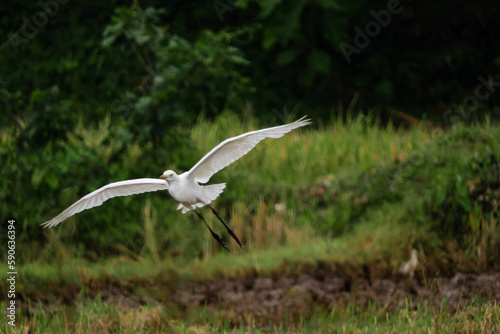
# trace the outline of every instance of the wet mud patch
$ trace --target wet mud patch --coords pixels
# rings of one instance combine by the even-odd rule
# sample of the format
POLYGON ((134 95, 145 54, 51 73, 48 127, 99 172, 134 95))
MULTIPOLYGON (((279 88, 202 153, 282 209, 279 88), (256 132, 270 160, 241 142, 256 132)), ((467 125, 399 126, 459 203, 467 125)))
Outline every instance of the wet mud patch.
POLYGON ((205 309, 219 316, 230 320, 232 325, 244 324, 250 319, 258 323, 265 324, 271 322, 296 321, 301 318, 308 317, 318 310, 328 311, 347 308, 351 304, 365 309, 370 305, 377 305, 382 312, 392 312, 399 307, 409 304, 414 310, 419 305, 443 310, 443 304, 448 312, 452 313, 478 299, 486 301, 500 301, 500 271, 490 271, 478 273, 470 273, 460 272, 448 277, 426 278, 418 275, 414 278, 389 276, 378 278, 371 278, 354 271, 343 270, 339 265, 322 263, 315 266, 296 267, 291 271, 276 271, 265 278, 255 272, 249 272, 240 277, 185 281, 170 277, 170 281, 152 279, 130 282, 108 278, 88 281, 84 285, 84 294, 81 286, 61 286, 54 288, 50 294, 39 292, 21 296, 21 306, 28 315, 35 302, 39 304, 46 310, 56 312, 60 306, 74 308, 77 312, 86 301, 94 301, 98 296, 103 303, 119 305, 121 309, 135 309, 143 305, 165 306, 168 314, 181 318, 205 309))
POLYGON ((500 301, 500 272, 466 273, 458 273, 448 278, 435 278, 431 280, 413 279, 406 277, 397 277, 370 279, 362 277, 347 277, 323 270, 319 276, 317 272, 305 272, 297 276, 236 278, 232 279, 216 279, 190 283, 186 286, 177 290, 168 301, 186 309, 207 306, 211 311, 225 314, 237 322, 238 314, 242 321, 246 315, 252 315, 256 320, 271 321, 283 321, 287 316, 288 320, 300 317, 312 315, 317 308, 329 311, 334 309, 345 308, 351 303, 365 308, 369 305, 379 305, 382 311, 391 312, 408 302, 416 309, 418 304, 430 307, 441 308, 445 299, 447 312, 453 313, 478 298, 489 301, 500 301))

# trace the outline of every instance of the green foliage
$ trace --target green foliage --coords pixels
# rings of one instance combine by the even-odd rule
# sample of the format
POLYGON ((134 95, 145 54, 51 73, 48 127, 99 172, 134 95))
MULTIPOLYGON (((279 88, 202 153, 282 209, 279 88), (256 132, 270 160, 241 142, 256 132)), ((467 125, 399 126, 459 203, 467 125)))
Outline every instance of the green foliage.
MULTIPOLYGON (((441 131, 416 128, 407 131, 381 127, 374 118, 358 117, 345 122, 340 119, 332 126, 313 132, 305 128, 277 140, 268 140, 239 161, 214 176, 210 183, 228 182, 228 187, 216 203, 220 212, 242 230, 243 239, 251 240, 262 214, 278 219, 289 229, 330 237, 338 237, 366 222, 380 223, 386 220, 389 210, 394 224, 403 223, 431 228, 433 237, 456 240, 473 254, 484 238, 495 234, 493 196, 487 201, 479 197, 497 188, 497 154, 500 144, 497 126, 486 123, 483 127, 457 128, 445 134, 441 131), (470 192, 471 183, 475 185, 475 193, 470 192)), ((213 122, 201 117, 193 128, 173 127, 163 135, 160 146, 128 140, 123 135, 126 122, 112 122, 110 117, 103 120, 98 127, 86 127, 82 121, 62 140, 57 140, 41 149, 37 155, 23 153, 22 131, 15 129, 3 132, 0 156, 5 163, 1 196, 3 219, 18 219, 18 242, 25 250, 22 255, 27 259, 36 257, 41 253, 33 247, 46 247, 43 258, 47 260, 63 244, 72 252, 94 259, 104 254, 153 254, 156 258, 180 256, 189 259, 219 251, 207 238, 207 234, 193 215, 181 215, 175 211, 176 205, 165 192, 113 199, 101 206, 75 215, 56 228, 45 231, 38 226, 86 194, 110 182, 141 177, 157 177, 164 169, 187 170, 223 139, 262 127, 252 117, 242 122, 235 114, 225 113, 213 122), (30 189, 29 195, 20 189, 30 189), (54 244, 48 240, 61 240, 54 244)), ((490 241, 491 252, 485 263, 494 263, 497 237, 490 241)), ((293 245, 293 234, 285 235, 280 243, 293 245)), ((270 246, 269 240, 258 247, 270 246)))
MULTIPOLYGON (((368 23, 377 21, 373 15, 387 9, 389 1, 379 0, 370 2, 338 0, 318 1, 277 1, 245 0, 226 4, 231 10, 224 13, 225 20, 221 21, 212 1, 201 4, 162 1, 134 2, 128 7, 117 1, 88 4, 76 3, 59 4, 54 14, 46 15, 42 1, 17 5, 2 4, 0 63, 0 87, 18 96, 23 106, 8 104, 13 114, 42 142, 65 134, 62 130, 82 116, 85 123, 96 123, 107 113, 125 119, 136 126, 128 130, 130 136, 158 138, 159 122, 193 122, 201 112, 213 117, 226 109, 238 111, 251 104, 259 116, 270 119, 273 108, 287 106, 303 106, 309 114, 321 115, 325 120, 331 117, 333 105, 337 114, 356 101, 358 107, 389 106, 420 116, 425 112, 438 121, 448 121, 446 111, 464 103, 464 97, 473 96, 481 75, 492 83, 498 82, 499 45, 494 42, 498 31, 496 6, 483 6, 462 1, 453 5, 400 1, 402 12, 390 16, 390 22, 358 52, 350 55, 351 62, 347 62, 340 45, 346 43, 355 46, 356 27, 365 32, 368 23), (48 17, 47 23, 37 28, 33 36, 22 29, 26 18, 32 26, 37 12, 48 17)), ((474 119, 497 104, 494 91, 462 120, 474 119)))
MULTIPOLYGON (((313 201, 319 210, 318 219, 308 216, 305 220, 320 221, 316 228, 323 234, 339 235, 344 231, 353 229, 355 225, 361 222, 374 221, 378 215, 384 217, 384 213, 390 211, 393 218, 402 222, 409 221, 413 224, 429 227, 442 240, 456 240, 472 259, 484 237, 484 233, 492 237, 493 230, 497 231, 496 223, 498 214, 495 204, 498 199, 495 191, 500 185, 498 178, 498 152, 500 151, 499 132, 497 128, 486 125, 483 129, 458 127, 449 133, 443 134, 439 131, 433 131, 431 140, 423 133, 417 131, 399 139, 401 144, 409 149, 402 152, 397 149, 392 149, 393 163, 370 164, 368 159, 364 158, 365 168, 361 166, 348 172, 335 173, 331 178, 321 180, 318 185, 322 194, 313 201)), ((492 265, 496 262, 495 257, 498 251, 498 238, 493 238, 497 241, 488 244, 488 255, 485 263, 492 265)), ((374 130, 373 140, 384 142, 388 146, 396 143, 379 130, 374 130)), ((368 133, 360 138, 371 138, 368 133)), ((358 126, 354 122, 351 132, 358 126)))
POLYGON ((224 109, 241 110, 252 90, 249 79, 239 74, 237 66, 249 64, 240 50, 230 44, 232 40, 250 32, 251 28, 242 28, 232 32, 221 31, 217 33, 207 30, 201 31, 195 43, 191 42, 180 36, 169 32, 166 26, 161 27, 159 17, 163 12, 150 7, 144 10, 134 4, 131 8, 121 7, 116 10, 111 23, 104 29, 102 44, 103 48, 122 49, 127 45, 131 45, 137 56, 138 60, 147 71, 147 75, 142 80, 138 87, 123 94, 121 99, 113 102, 112 109, 114 116, 126 119, 134 125, 128 129, 138 133, 141 138, 159 140, 166 126, 180 122, 188 124, 194 121, 199 114, 214 115, 224 109))
MULTIPOLYGON (((147 7, 137 1, 127 7, 115 2, 59 5, 55 14, 29 38, 22 28, 23 17, 33 22, 34 14, 45 11, 38 1, 21 5, 2 4, 2 37, 17 31, 19 44, 3 43, 0 52, 0 155, 2 163, 0 197, 2 219, 18 218, 18 242, 25 247, 21 256, 36 257, 39 248, 55 240, 75 245, 73 251, 92 258, 104 253, 145 252, 145 227, 140 223, 145 201, 155 211, 160 238, 150 245, 169 254, 196 257, 209 251, 203 231, 193 232, 194 219, 174 213, 176 205, 166 202, 168 195, 150 194, 111 201, 103 206, 71 218, 57 233, 39 229, 38 225, 84 195, 109 182, 147 176, 155 177, 167 168, 186 170, 210 149, 229 136, 276 122, 276 116, 289 117, 286 106, 294 106, 293 115, 302 107, 335 122, 335 126, 299 138, 294 134, 276 144, 259 147, 239 163, 215 176, 214 181, 232 184, 218 202, 228 216, 255 215, 257 211, 272 213, 274 204, 287 210, 280 219, 295 228, 310 228, 308 232, 336 236, 398 204, 397 217, 408 215, 437 229, 444 237, 459 238, 469 231, 484 231, 484 222, 496 217, 491 204, 495 196, 498 143, 496 126, 452 131, 452 135, 434 136, 424 129, 394 130, 390 124, 385 128, 370 117, 350 117, 361 103, 401 106, 405 111, 416 108, 419 114, 436 103, 449 107, 455 100, 473 94, 480 74, 497 82, 498 43, 490 43, 498 28, 496 7, 457 3, 452 7, 438 3, 401 3, 405 10, 391 18, 391 23, 347 65, 339 43, 353 41, 353 27, 362 27, 374 17, 369 11, 385 9, 387 1, 349 2, 344 0, 288 3, 256 0, 237 2, 222 23, 211 4, 148 2, 147 7), (341 112, 348 103, 349 116, 333 117, 331 105, 339 106, 333 112, 341 112), (286 115, 268 112, 278 104, 286 115), (239 202, 244 202, 248 212, 237 211, 239 202), (254 113, 267 123, 259 124, 251 117, 254 113), (193 239, 181 237, 189 232, 195 233, 193 239), (254 172, 258 169, 267 172, 264 176, 254 172), (470 181, 477 191, 470 194, 470 181)), ((494 92, 464 119, 482 118, 480 111, 496 102, 494 92)), ((472 246, 482 242, 478 232, 474 238, 464 238, 459 242, 472 246)), ((55 251, 55 247, 47 247, 47 255, 55 251)), ((463 106, 455 111, 464 116, 463 106)))
MULTIPOLYGON (((22 140, 28 142, 31 150, 42 150, 50 142, 65 138, 66 134, 79 120, 86 124, 96 124, 109 113, 113 122, 126 120, 130 126, 122 129, 120 136, 128 141, 138 138, 143 142, 160 139, 165 128, 182 121, 186 123, 192 122, 201 114, 214 115, 225 109, 241 110, 254 90, 249 79, 239 73, 239 68, 248 64, 241 51, 231 44, 242 35, 251 33, 252 29, 247 27, 229 31, 201 30, 190 40, 170 31, 162 22, 166 14, 165 9, 150 7, 143 10, 136 1, 129 7, 118 7, 112 4, 80 7, 77 3, 71 5, 73 16, 67 15, 68 6, 59 5, 57 12, 49 21, 49 25, 38 28, 36 35, 27 38, 25 31, 16 27, 17 20, 12 18, 11 30, 18 30, 16 37, 27 40, 16 49, 6 40, 0 54, 0 96, 3 106, 10 111, 1 115, 9 121, 1 124, 19 126, 22 130, 22 140), (57 39, 56 43, 48 42, 51 38, 57 39), (97 27, 89 31, 88 26, 97 27), (12 71, 20 75, 11 75, 12 71)), ((26 17, 31 18, 33 14, 44 13, 41 4, 25 7, 26 17)))
MULTIPOLYGON (((438 121, 443 122, 443 112, 449 108, 454 108, 453 103, 461 104, 465 96, 473 96, 475 87, 480 83, 477 78, 491 74, 498 80, 499 45, 491 45, 500 27, 496 24, 497 10, 480 4, 472 5, 467 1, 456 2, 451 6, 442 3, 380 0, 367 2, 338 0, 328 1, 291 1, 242 0, 236 3, 238 7, 250 11, 256 10, 263 29, 255 44, 244 49, 252 53, 252 61, 259 66, 252 74, 265 79, 257 81, 259 93, 275 88, 272 103, 279 99, 293 105, 302 100, 306 106, 315 105, 313 112, 330 115, 332 105, 347 108, 356 94, 360 95, 358 106, 370 108, 376 105, 389 105, 421 117, 425 108, 427 115, 438 121), (388 11, 389 4, 396 4, 396 13, 392 14, 388 11), (345 51, 346 45, 350 46, 355 52, 345 51), (258 53, 251 49, 258 47, 263 51, 258 53), (266 79, 266 73, 275 73, 272 77, 266 79), (285 85, 285 90, 275 90, 285 85)), ((479 109, 473 109, 473 117, 497 103, 492 99, 480 100, 479 109)))

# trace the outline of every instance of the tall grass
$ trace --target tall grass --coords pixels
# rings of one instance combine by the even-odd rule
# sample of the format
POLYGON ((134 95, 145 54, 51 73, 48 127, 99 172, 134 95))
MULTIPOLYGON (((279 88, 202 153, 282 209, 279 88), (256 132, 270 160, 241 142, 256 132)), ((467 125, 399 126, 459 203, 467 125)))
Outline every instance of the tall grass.
MULTIPOLYGON (((31 318, 21 312, 15 329, 5 323, 0 323, 0 332, 5 333, 136 333, 286 333, 294 332, 307 333, 462 333, 498 333, 500 329, 500 306, 497 302, 485 303, 479 300, 474 301, 452 314, 446 311, 444 303, 439 307, 430 307, 419 303, 415 309, 408 301, 391 314, 381 312, 380 306, 374 305, 364 309, 352 303, 346 308, 337 308, 329 311, 319 308, 315 310, 313 316, 286 320, 281 323, 271 322, 265 325, 253 316, 242 317, 238 314, 228 315, 217 314, 206 307, 202 307, 189 310, 180 310, 159 305, 148 305, 129 308, 116 304, 103 303, 99 297, 93 301, 79 303, 76 308, 60 306, 49 311, 37 307, 33 309, 31 318)), ((0 307, 5 307, 5 303, 1 302, 0 307)))

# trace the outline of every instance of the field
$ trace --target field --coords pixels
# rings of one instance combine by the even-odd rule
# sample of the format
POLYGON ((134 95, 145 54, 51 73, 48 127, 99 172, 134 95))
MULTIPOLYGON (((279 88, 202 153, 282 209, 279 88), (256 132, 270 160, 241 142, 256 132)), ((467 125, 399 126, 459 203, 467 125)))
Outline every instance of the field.
MULTIPOLYGON (((42 241, 31 244, 26 236, 19 240, 18 252, 24 254, 17 266, 16 298, 18 305, 16 333, 258 333, 263 332, 296 333, 436 333, 440 332, 487 333, 500 332, 500 228, 498 223, 500 127, 486 118, 477 124, 466 126, 457 124, 443 129, 427 122, 400 128, 370 116, 343 118, 297 130, 278 140, 266 140, 246 156, 215 176, 211 183, 227 182, 227 189, 214 204, 245 245, 243 251, 229 239, 231 253, 225 252, 210 236, 194 215, 176 213, 174 201, 166 194, 147 194, 124 199, 113 199, 99 207, 77 215, 56 228, 44 231, 42 241), (399 265, 408 260, 412 249, 417 249, 419 262, 413 278, 398 273, 399 265)), ((117 172, 120 179, 149 176, 135 174, 142 164, 158 168, 158 176, 164 169, 185 170, 224 138, 261 127, 253 118, 242 121, 234 115, 226 114, 211 122, 201 119, 190 129, 173 129, 165 138, 177 136, 185 140, 185 146, 169 146, 173 162, 148 164, 167 155, 165 151, 144 149, 149 157, 136 146, 129 147, 116 164, 126 170, 117 172)), ((47 197, 39 204, 42 209, 28 220, 30 226, 47 220, 87 192, 107 183, 89 180, 83 192, 74 193, 74 189, 61 183, 57 202, 47 197)), ((95 129, 79 126, 74 132, 74 143, 98 152, 100 157, 113 154, 115 143, 94 138, 104 138, 118 126, 104 122, 95 129)), ((79 161, 66 172, 84 176, 85 161, 79 161)), ((206 219, 220 232, 221 225, 205 210, 206 219)), ((1 317, 0 332, 14 332, 1 317)), ((4 147, 10 147, 9 136, 2 136, 4 147)), ((8 286, 2 282, 1 292, 4 296, 8 286)), ((1 272, 0 279, 6 283, 6 272, 1 272)))

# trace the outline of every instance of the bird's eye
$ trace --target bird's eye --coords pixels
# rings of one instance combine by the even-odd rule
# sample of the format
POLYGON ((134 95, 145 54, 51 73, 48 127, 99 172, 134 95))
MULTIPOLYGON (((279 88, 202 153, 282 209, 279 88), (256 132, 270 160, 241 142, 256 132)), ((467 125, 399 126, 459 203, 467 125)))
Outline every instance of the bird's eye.
POLYGON ((172 177, 172 174, 166 174, 168 175, 165 177, 170 178, 172 177))

